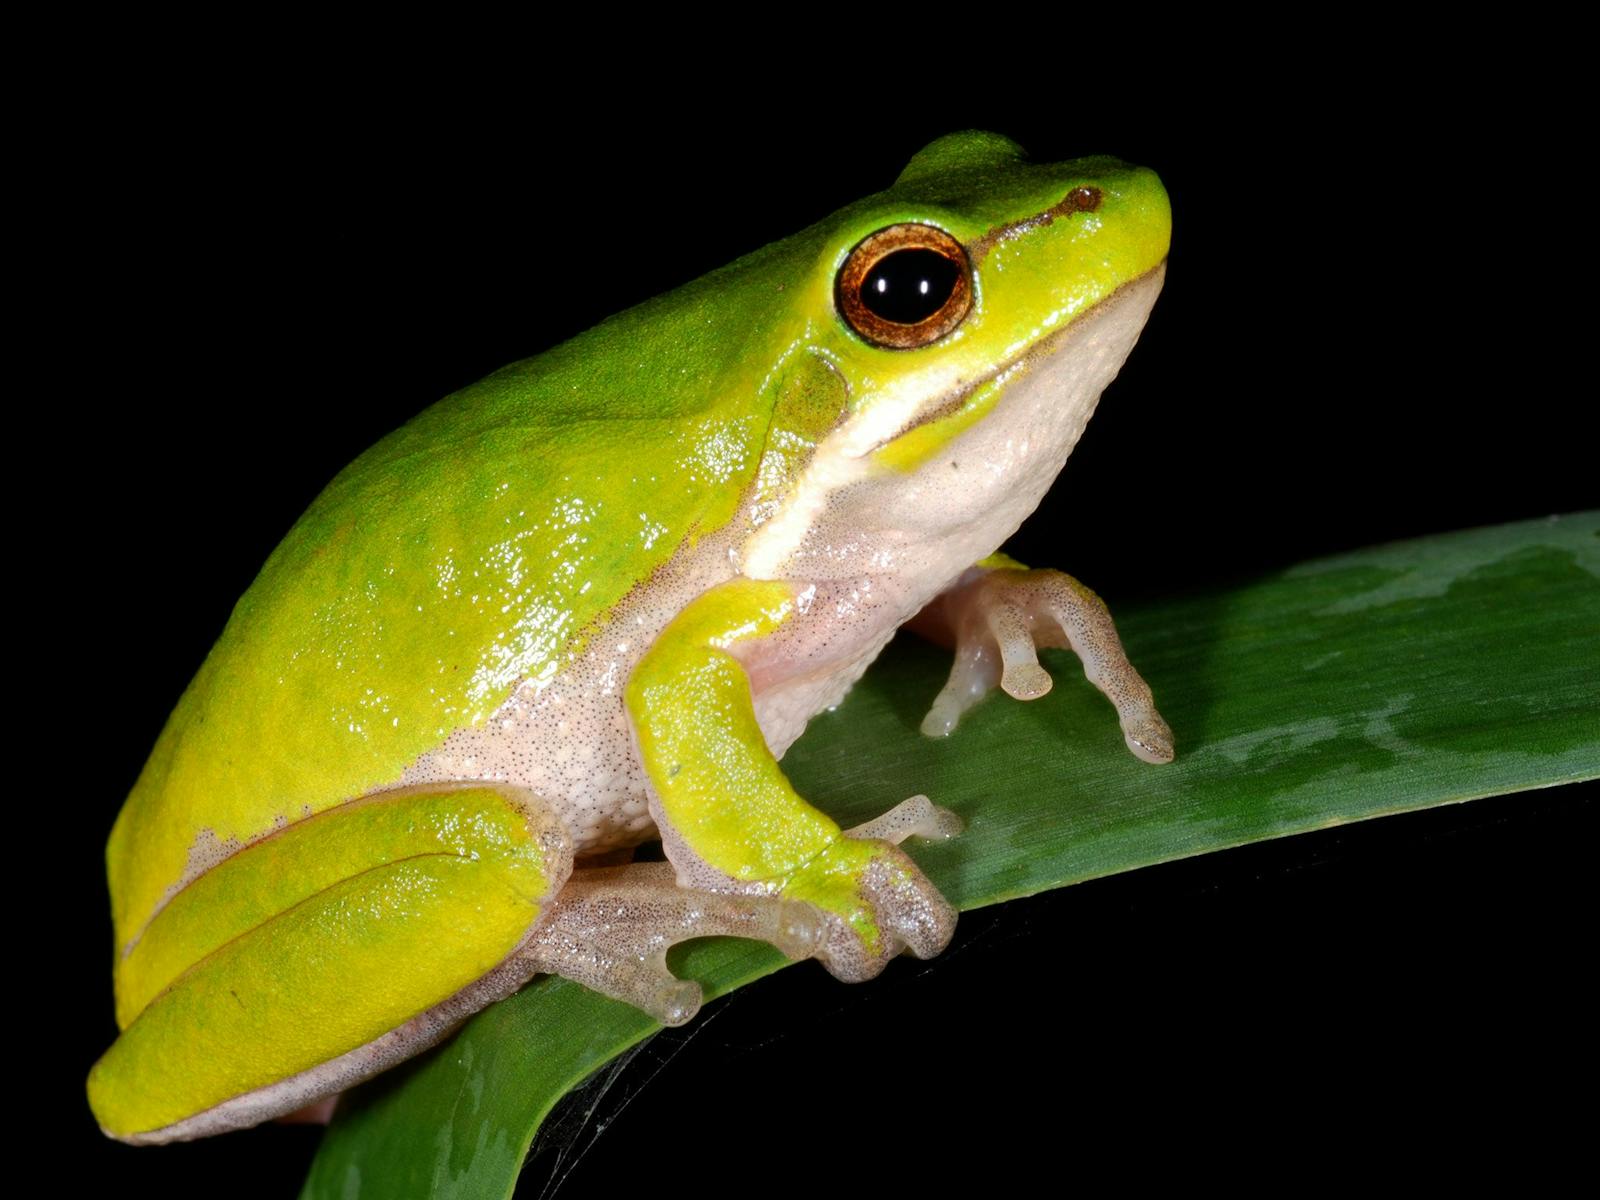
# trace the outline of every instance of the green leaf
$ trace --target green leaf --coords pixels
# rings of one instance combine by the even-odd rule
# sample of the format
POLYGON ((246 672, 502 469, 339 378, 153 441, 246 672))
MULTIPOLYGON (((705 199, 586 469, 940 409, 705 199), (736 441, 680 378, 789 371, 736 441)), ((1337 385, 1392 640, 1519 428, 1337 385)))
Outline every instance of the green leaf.
MULTIPOLYGON (((797 788, 848 826, 922 790, 964 816, 968 830, 951 842, 911 847, 913 855, 950 899, 965 910, 1145 865, 1369 817, 1600 776, 1600 734, 1595 687, 1600 675, 1600 512, 1384 546, 1300 566, 1279 575, 1117 612, 1122 637, 1178 737, 1179 760, 1162 768, 1139 763, 1124 750, 1113 712, 1064 653, 1043 656, 1058 686, 1040 701, 1022 705, 998 695, 969 714, 951 739, 923 739, 916 728, 948 669, 944 652, 904 638, 896 643, 837 711, 818 718, 784 762, 797 788)), ((567 1089, 658 1028, 640 1013, 561 979, 545 979, 479 1015, 447 1045, 347 1096, 318 1154, 303 1194, 308 1197, 509 1196, 538 1125, 567 1089)), ((787 964, 775 950, 750 942, 707 940, 688 946, 674 966, 718 996, 787 964)))

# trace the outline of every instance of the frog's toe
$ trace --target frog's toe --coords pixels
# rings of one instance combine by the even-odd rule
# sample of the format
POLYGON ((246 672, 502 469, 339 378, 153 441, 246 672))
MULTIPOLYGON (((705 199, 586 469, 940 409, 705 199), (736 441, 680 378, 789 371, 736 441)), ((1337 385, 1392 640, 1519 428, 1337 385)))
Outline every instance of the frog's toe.
POLYGON ((675 1027, 685 1024, 698 1014, 703 1002, 703 990, 697 982, 674 978, 660 986, 653 997, 651 1004, 640 1006, 664 1026, 675 1027))
POLYGON ((1173 762, 1175 755, 1175 743, 1171 729, 1154 709, 1147 713, 1121 722, 1125 742, 1131 752, 1142 760, 1154 764, 1163 764, 1173 762))
POLYGON ((778 912, 777 928, 768 940, 788 957, 796 961, 817 955, 823 944, 828 930, 828 924, 824 914, 814 906, 805 902, 780 899, 778 912))
POLYGON ((931 706, 920 727, 922 734, 931 737, 945 737, 954 731, 964 713, 985 696, 999 681, 1001 673, 998 656, 983 637, 972 636, 958 640, 949 678, 931 706))
POLYGON ((952 810, 933 805, 926 795, 917 795, 907 799, 873 820, 866 822, 847 831, 847 836, 862 839, 874 839, 887 841, 898 845, 911 835, 941 841, 957 835, 964 829, 962 819, 952 810))

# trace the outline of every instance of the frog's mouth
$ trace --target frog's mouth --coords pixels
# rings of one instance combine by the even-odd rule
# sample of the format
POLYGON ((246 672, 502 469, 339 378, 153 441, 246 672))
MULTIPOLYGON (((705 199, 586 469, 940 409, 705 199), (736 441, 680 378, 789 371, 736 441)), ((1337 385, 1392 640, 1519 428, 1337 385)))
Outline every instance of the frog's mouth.
MULTIPOLYGON (((1058 392, 1071 399, 1085 390, 1072 378, 1105 366, 1105 348, 1112 344, 1131 349, 1165 280, 1166 259, 1076 315, 1069 323, 1040 338, 1010 358, 932 399, 898 430, 863 447, 844 451, 849 458, 874 458, 893 466, 914 468, 948 442, 981 421, 1022 379, 1035 379, 1036 385, 1030 391, 1058 392), (1064 356, 1077 361, 1071 364, 1060 361, 1064 356)), ((1111 382, 1121 364, 1120 357, 1089 396, 1083 418, 1086 422, 1103 387, 1111 382)))

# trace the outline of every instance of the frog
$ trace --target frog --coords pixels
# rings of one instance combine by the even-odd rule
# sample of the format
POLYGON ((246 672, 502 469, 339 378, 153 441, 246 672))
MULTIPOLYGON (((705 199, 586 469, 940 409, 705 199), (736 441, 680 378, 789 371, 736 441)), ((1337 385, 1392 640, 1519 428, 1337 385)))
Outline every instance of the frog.
POLYGON ((1128 750, 1153 765, 1173 760, 1174 740, 1098 596, 1068 574, 1024 566, 998 550, 1043 498, 1139 337, 1164 282, 1171 230, 1169 197, 1155 172, 1106 156, 1040 164, 1000 134, 963 131, 919 151, 887 189, 443 399, 373 446, 331 481, 270 556, 172 712, 115 823, 107 846, 117 1038, 88 1076, 89 1103, 106 1135, 138 1145, 199 1138, 308 1110, 444 1039, 469 1016, 542 975, 560 975, 676 1026, 696 1016, 703 993, 666 965, 671 946, 701 936, 753 937, 850 983, 872 979, 902 952, 929 959, 949 944, 958 914, 914 861, 919 840, 959 837, 960 818, 918 794, 847 830, 795 792, 779 763, 816 714, 836 707, 902 625, 951 647, 954 663, 920 730, 944 738, 993 689, 1029 701, 1053 686, 1037 650, 1068 646, 1115 709, 1128 750))

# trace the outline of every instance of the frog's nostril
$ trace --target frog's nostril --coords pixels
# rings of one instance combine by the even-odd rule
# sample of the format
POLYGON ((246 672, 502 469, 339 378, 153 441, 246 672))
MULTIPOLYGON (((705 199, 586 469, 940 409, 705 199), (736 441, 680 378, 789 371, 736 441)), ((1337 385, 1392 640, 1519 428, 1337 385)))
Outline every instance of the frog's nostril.
POLYGON ((1063 200, 1062 208, 1068 211, 1085 212, 1095 212, 1100 206, 1104 196, 1099 188, 1086 185, 1073 188, 1063 200))

